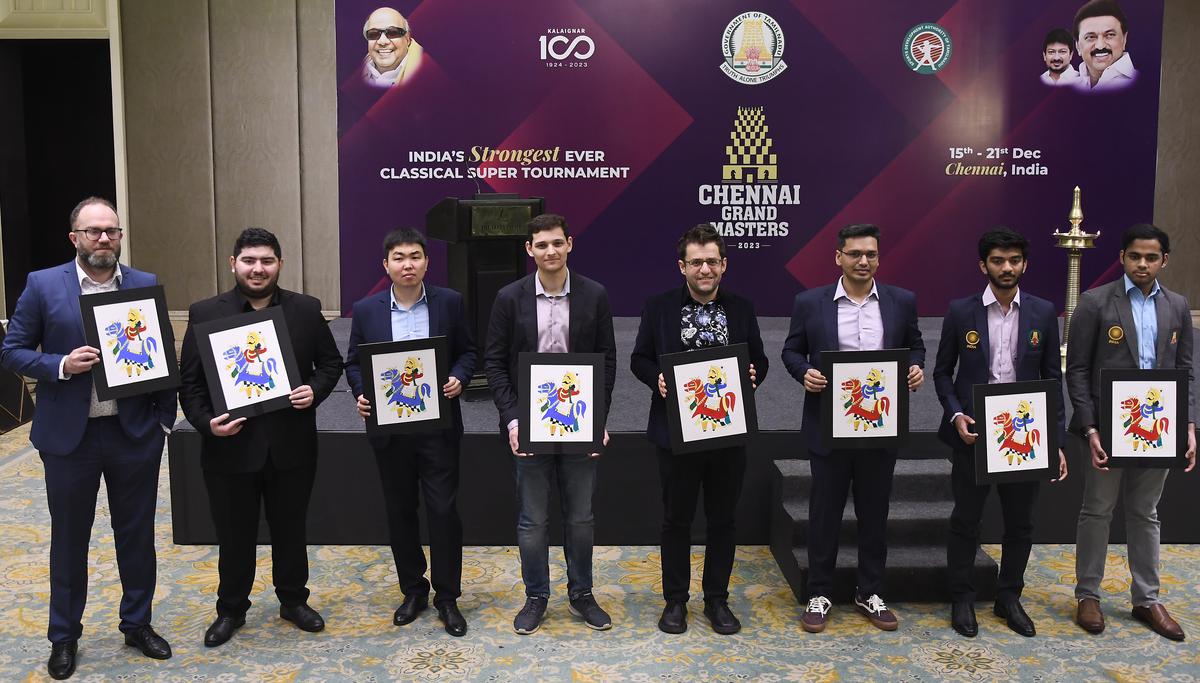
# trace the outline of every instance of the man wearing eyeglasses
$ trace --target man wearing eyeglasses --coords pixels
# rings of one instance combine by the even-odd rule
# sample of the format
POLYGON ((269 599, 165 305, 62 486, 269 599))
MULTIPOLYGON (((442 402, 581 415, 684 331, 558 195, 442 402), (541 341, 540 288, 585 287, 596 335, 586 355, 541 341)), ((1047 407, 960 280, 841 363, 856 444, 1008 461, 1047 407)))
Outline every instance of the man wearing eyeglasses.
POLYGON ((925 350, 918 325, 915 295, 910 291, 878 283, 874 278, 880 262, 878 226, 858 223, 839 230, 835 261, 843 271, 838 283, 806 290, 796 297, 782 359, 790 374, 805 387, 802 430, 807 440, 812 476, 808 554, 809 567, 808 582, 809 603, 802 619, 802 628, 813 634, 824 630, 830 608, 843 514, 849 489, 853 486, 858 538, 857 587, 854 598, 856 609, 878 628, 889 631, 898 628, 898 620, 882 599, 886 558, 886 529, 893 472, 897 455, 895 449, 827 450, 822 445, 821 392, 830 390, 827 379, 819 370, 822 351, 860 351, 899 348, 910 349, 907 383, 911 392, 922 385, 925 350))
POLYGON ((657 448, 664 511, 661 538, 663 589, 666 605, 657 626, 665 633, 685 633, 690 581, 690 532, 701 488, 705 491, 706 547, 703 575, 704 613, 716 634, 728 635, 739 632, 741 624, 728 606, 729 586, 735 555, 735 514, 746 467, 746 452, 742 445, 677 456, 670 448, 666 414, 667 387, 658 358, 663 354, 743 343, 747 343, 751 362, 747 379, 753 388, 766 377, 768 366, 752 302, 718 287, 727 265, 725 242, 712 225, 705 223, 691 228, 678 240, 678 268, 686 283, 651 298, 645 304, 631 359, 631 371, 652 390, 647 435, 657 448))
POLYGON ((363 34, 367 44, 367 56, 364 62, 363 77, 368 84, 380 87, 389 87, 405 83, 417 72, 424 50, 412 37, 407 20, 397 10, 382 6, 371 13, 364 25, 363 34))
POLYGON ((100 360, 100 350, 86 344, 79 305, 79 296, 156 285, 156 276, 118 264, 123 233, 113 204, 104 198, 88 197, 71 211, 69 237, 78 255, 69 263, 31 273, 17 303, 0 351, 0 366, 38 380, 38 402, 30 437, 44 464, 47 501, 51 515, 49 638, 53 646, 47 669, 53 679, 66 679, 74 673, 88 582, 88 551, 100 478, 104 477, 123 592, 119 626, 127 643, 148 657, 165 660, 171 656, 170 645, 151 628, 151 606, 156 580, 154 522, 164 433, 169 432, 176 415, 176 391, 172 389, 115 400, 98 401, 90 372, 100 360))

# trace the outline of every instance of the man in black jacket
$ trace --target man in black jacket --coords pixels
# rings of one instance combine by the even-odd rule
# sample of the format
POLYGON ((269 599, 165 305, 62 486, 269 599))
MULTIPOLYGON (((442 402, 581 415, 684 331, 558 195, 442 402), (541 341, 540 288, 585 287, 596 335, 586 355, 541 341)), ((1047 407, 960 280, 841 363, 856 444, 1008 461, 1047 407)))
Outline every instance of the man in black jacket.
POLYGON ((677 456, 670 449, 666 418, 667 388, 658 358, 663 354, 747 342, 751 361, 748 379, 752 387, 766 378, 768 366, 752 302, 718 288, 727 264, 724 240, 711 224, 700 224, 686 232, 678 243, 678 267, 687 284, 682 288, 673 288, 650 299, 644 308, 631 360, 632 372, 653 390, 647 434, 657 447, 664 506, 661 546, 664 596, 667 602, 658 627, 669 634, 686 632, 686 607, 690 577, 690 531, 701 487, 704 491, 707 528, 703 586, 706 616, 715 632, 728 635, 740 631, 740 623, 727 606, 729 582, 735 555, 735 513, 746 466, 745 447, 737 446, 677 456))
POLYGON ((188 420, 202 435, 202 465, 219 546, 217 618, 204 634, 206 647, 223 645, 244 622, 254 577, 259 510, 264 501, 272 542, 272 579, 281 604, 280 616, 306 631, 315 632, 325 628, 321 616, 307 605, 308 568, 305 527, 308 503, 316 471, 316 406, 329 395, 342 373, 341 356, 316 298, 278 288, 277 281, 283 263, 278 239, 265 229, 249 228, 237 238, 229 264, 237 282, 233 290, 191 305, 181 356, 180 403, 188 420), (299 383, 290 393, 292 408, 248 418, 229 419, 229 413, 215 415, 194 331, 196 324, 269 307, 282 307, 300 376, 299 383))

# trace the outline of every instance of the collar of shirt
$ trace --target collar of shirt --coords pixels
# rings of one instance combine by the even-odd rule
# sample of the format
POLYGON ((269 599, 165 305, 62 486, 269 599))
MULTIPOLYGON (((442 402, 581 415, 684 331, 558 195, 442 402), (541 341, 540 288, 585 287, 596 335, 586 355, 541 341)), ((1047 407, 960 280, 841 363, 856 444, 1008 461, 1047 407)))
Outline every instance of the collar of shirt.
POLYGON ((1092 85, 1086 62, 1080 62, 1078 77, 1083 88, 1090 89, 1098 88, 1112 80, 1132 80, 1136 78, 1137 72, 1133 64, 1129 53, 1125 52, 1122 57, 1105 69, 1096 83, 1092 85))
MULTIPOLYGON (((843 285, 843 278, 839 278, 835 291, 834 298, 834 302, 844 297, 852 301, 845 289, 843 285)), ((864 300, 864 302, 874 297, 877 301, 879 298, 876 280, 872 280, 872 288, 868 295, 864 300)))
MULTIPOLYGON (((982 298, 982 303, 985 307, 998 303, 998 301, 990 285, 985 288, 982 298)), ((1019 308, 1020 306, 1020 291, 1019 287, 1011 303, 1019 308)))
POLYGON ((1059 74, 1057 80, 1053 77, 1049 69, 1043 72, 1041 79, 1043 83, 1050 85, 1062 85, 1074 82, 1080 77, 1078 72, 1072 67, 1068 66, 1063 72, 1059 74))
POLYGON ((385 72, 380 72, 369 55, 365 61, 367 73, 369 79, 394 83, 397 79, 408 59, 410 52, 406 52, 404 58, 393 68, 385 72))
POLYGON ((556 298, 560 296, 568 296, 570 293, 570 275, 568 269, 566 278, 564 282, 563 289, 560 293, 553 295, 547 294, 538 274, 535 271, 535 296, 545 296, 548 298, 556 298))
POLYGON ((1142 295, 1140 288, 1136 287, 1127 274, 1123 275, 1124 287, 1126 293, 1131 299, 1134 295, 1133 290, 1136 290, 1138 294, 1144 299, 1149 299, 1155 297, 1160 291, 1160 286, 1156 279, 1148 297, 1142 295))
MULTIPOLYGON (((114 282, 112 278, 102 283, 98 283, 91 279, 82 268, 77 257, 74 262, 78 280, 82 289, 85 280, 96 286, 102 287, 114 282)), ((123 275, 119 263, 115 267, 115 286, 119 287, 123 280, 123 275)))
POLYGON ((427 292, 422 282, 421 295, 415 303, 410 307, 406 309, 401 306, 395 297, 394 288, 393 286, 389 286, 390 309, 395 311, 396 310, 408 312, 423 304, 427 305, 427 292))
MULTIPOLYGON (((252 312, 256 309, 252 305, 249 300, 235 284, 234 291, 234 296, 242 302, 242 308, 243 312, 252 312)), ((278 305, 280 301, 280 289, 277 285, 267 305, 269 307, 278 305)))

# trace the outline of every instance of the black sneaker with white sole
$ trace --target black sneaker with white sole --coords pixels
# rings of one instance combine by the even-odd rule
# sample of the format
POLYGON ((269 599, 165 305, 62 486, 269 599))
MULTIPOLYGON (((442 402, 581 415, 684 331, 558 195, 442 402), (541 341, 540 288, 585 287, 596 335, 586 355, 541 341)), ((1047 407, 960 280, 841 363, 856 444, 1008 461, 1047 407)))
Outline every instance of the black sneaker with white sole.
POLYGON ((528 597, 525 605, 516 616, 513 623, 513 628, 516 633, 523 635, 532 634, 539 629, 547 608, 547 598, 541 597, 528 597))
POLYGON ((569 610, 572 615, 582 618, 587 626, 592 629, 601 631, 610 629, 612 625, 611 618, 597 603, 591 592, 587 592, 569 601, 569 610))

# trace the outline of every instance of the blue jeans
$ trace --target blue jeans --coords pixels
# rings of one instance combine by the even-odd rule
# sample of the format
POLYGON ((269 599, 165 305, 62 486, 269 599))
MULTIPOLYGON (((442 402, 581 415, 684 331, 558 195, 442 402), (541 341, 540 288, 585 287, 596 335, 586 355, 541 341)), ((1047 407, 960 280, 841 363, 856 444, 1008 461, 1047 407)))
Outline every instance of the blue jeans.
POLYGON ((592 566, 593 532, 592 498, 596 487, 597 461, 584 454, 548 455, 538 454, 527 457, 513 456, 518 502, 518 541, 523 579, 528 597, 550 597, 550 586, 548 561, 549 543, 549 504, 552 473, 556 477, 563 519, 564 534, 563 545, 567 568, 568 596, 572 600, 592 590, 592 566))

